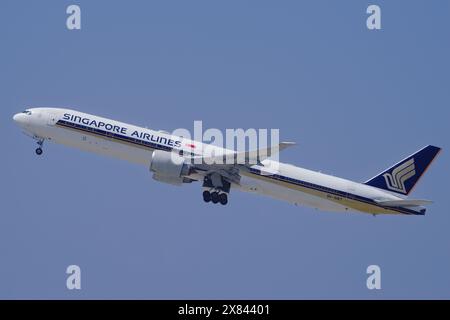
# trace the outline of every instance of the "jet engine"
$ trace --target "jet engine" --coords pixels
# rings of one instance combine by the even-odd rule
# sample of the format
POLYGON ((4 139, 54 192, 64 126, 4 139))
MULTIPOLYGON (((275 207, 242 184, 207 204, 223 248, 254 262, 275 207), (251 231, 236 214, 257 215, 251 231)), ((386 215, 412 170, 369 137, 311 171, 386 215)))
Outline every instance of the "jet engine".
POLYGON ((155 150, 152 155, 152 158, 150 164, 150 171, 153 172, 153 179, 161 182, 168 183, 174 185, 180 185, 183 183, 188 183, 194 181, 186 177, 191 174, 193 170, 191 165, 185 162, 184 158, 175 153, 157 150, 155 150))

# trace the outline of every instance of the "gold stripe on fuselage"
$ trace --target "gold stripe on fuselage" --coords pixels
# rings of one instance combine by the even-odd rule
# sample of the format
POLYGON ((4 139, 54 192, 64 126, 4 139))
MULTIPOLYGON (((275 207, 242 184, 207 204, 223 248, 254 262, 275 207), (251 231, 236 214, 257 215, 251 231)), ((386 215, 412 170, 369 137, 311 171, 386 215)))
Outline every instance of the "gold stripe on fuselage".
POLYGON ((263 181, 276 184, 287 188, 306 193, 311 195, 316 196, 329 201, 334 202, 345 207, 353 209, 359 211, 372 214, 401 214, 401 212, 384 208, 377 205, 350 198, 337 195, 331 193, 310 188, 284 181, 281 181, 277 179, 271 178, 271 176, 266 176, 254 173, 246 172, 242 171, 241 174, 251 178, 255 178, 263 181))

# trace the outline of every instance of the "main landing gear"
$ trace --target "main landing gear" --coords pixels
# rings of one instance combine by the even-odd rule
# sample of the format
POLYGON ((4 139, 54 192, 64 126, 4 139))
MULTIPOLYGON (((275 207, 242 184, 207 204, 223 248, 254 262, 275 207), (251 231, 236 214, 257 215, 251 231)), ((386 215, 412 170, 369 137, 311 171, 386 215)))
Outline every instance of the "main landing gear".
POLYGON ((227 193, 218 191, 215 191, 211 192, 207 190, 206 189, 203 193, 203 200, 208 203, 209 202, 216 204, 220 202, 220 204, 225 205, 228 203, 228 197, 227 193))
POLYGON ((41 154, 42 156, 43 151, 42 146, 43 148, 44 139, 38 139, 37 144, 38 144, 38 148, 36 148, 35 153, 40 156, 41 154))
POLYGON ((225 206, 228 202, 228 195, 230 191, 231 184, 226 180, 218 173, 212 173, 204 178, 203 187, 205 189, 203 192, 203 200, 208 203, 211 202, 215 204, 219 203, 225 206))

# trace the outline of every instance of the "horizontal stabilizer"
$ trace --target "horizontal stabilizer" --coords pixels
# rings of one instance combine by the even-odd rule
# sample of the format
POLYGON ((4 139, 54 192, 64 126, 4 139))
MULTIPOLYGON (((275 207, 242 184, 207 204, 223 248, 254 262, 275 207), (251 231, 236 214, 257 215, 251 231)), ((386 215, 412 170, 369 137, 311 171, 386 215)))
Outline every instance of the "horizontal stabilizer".
POLYGON ((432 203, 433 202, 429 200, 413 199, 409 199, 407 200, 396 200, 380 201, 376 201, 380 204, 385 206, 394 207, 411 207, 427 205, 432 203))

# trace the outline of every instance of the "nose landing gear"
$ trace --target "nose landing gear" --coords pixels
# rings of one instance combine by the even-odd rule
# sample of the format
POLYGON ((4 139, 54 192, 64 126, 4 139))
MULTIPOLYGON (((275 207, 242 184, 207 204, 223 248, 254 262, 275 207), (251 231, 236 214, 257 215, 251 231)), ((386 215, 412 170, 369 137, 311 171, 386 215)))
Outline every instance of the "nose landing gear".
POLYGON ((44 139, 40 138, 37 139, 38 148, 35 149, 35 153, 40 156, 41 154, 42 156, 43 151, 42 146, 43 148, 44 139))

